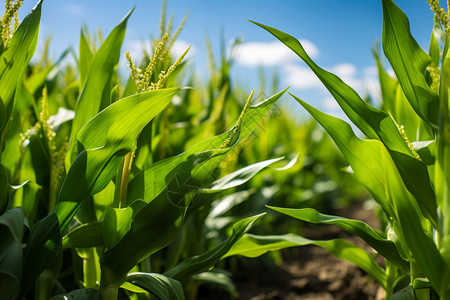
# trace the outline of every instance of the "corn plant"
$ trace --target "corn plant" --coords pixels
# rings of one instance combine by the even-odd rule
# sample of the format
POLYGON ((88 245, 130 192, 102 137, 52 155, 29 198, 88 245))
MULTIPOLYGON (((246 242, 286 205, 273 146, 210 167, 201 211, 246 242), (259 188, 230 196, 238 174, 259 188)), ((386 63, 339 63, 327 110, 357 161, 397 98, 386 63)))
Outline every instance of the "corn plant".
MULTIPOLYGON (((75 55, 79 75, 77 80, 72 66, 59 73, 66 85, 51 77, 51 71, 59 69, 58 63, 47 59, 26 71, 36 48, 42 0, 17 27, 11 27, 21 2, 7 1, 7 9, 2 20, 2 44, 0 48, 0 129, 1 135, 0 186, 0 294, 7 299, 20 299, 33 296, 37 299, 62 299, 73 297, 83 299, 117 299, 124 290, 134 299, 153 297, 161 299, 184 299, 187 285, 191 280, 218 282, 216 278, 208 272, 253 225, 263 214, 235 219, 226 226, 228 233, 220 242, 202 252, 183 259, 176 253, 161 272, 154 272, 152 259, 175 242, 187 221, 215 199, 213 194, 244 184, 260 171, 281 158, 273 159, 249 165, 218 179, 220 163, 241 141, 251 134, 278 99, 284 94, 284 90, 255 105, 250 105, 253 93, 249 96, 231 129, 219 135, 217 129, 201 131, 201 138, 196 137, 176 155, 169 153, 170 106, 175 95, 183 97, 191 91, 172 86, 185 53, 173 63, 168 53, 178 30, 171 36, 166 33, 165 20, 161 26, 162 32, 146 68, 139 69, 127 53, 131 71, 130 78, 122 91, 116 70, 128 20, 133 10, 124 17, 97 48, 84 30, 81 34, 79 56, 75 55)), ((75 52, 69 49, 63 56, 75 52)))
POLYGON ((408 18, 392 0, 382 0, 383 12, 383 50, 396 76, 392 79, 384 69, 381 59, 377 56, 383 104, 381 109, 368 104, 349 86, 335 75, 319 67, 307 54, 297 39, 279 30, 259 23, 254 23, 266 30, 282 42, 300 57, 322 82, 354 125, 365 135, 365 139, 358 138, 348 123, 324 113, 292 95, 322 126, 334 141, 348 161, 356 178, 371 194, 382 210, 385 227, 380 230, 373 229, 364 222, 320 213, 313 208, 298 208, 268 207, 274 210, 307 222, 321 224, 333 224, 360 237, 385 259, 385 266, 378 265, 373 256, 353 244, 341 239, 318 241, 310 240, 295 234, 276 236, 260 236, 248 234, 235 245, 228 254, 241 254, 254 257, 267 251, 291 246, 312 244, 326 248, 335 256, 355 263, 377 280, 385 290, 387 299, 450 299, 449 216, 448 126, 449 119, 448 110, 449 35, 448 13, 439 8, 439 1, 429 1, 436 16, 428 55, 411 36, 408 18))

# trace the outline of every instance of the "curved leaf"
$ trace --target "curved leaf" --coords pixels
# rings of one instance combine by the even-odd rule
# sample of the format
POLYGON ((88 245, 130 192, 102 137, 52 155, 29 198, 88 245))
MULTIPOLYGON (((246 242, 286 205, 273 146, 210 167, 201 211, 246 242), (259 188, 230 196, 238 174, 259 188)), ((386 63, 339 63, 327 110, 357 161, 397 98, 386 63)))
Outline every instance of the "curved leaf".
POLYGON ((152 273, 147 273, 136 272, 128 274, 126 281, 131 283, 139 287, 144 289, 157 297, 162 300, 181 300, 185 299, 183 289, 181 283, 178 281, 160 274, 152 273))
MULTIPOLYGON (((434 192, 426 165, 417 159, 415 157, 404 140, 392 118, 385 112, 371 106, 361 99, 354 90, 335 75, 321 68, 309 57, 299 41, 291 36, 274 28, 254 22, 252 22, 268 31, 292 50, 305 62, 322 82, 336 100, 345 113, 349 118, 365 135, 371 139, 379 139, 387 146, 407 188, 415 197, 421 210, 425 217, 429 219, 434 227, 437 228, 437 207, 434 192)), ((299 99, 293 96, 298 102, 299 99)))
POLYGON ((300 220, 316 224, 334 224, 349 232, 357 235, 366 242, 379 253, 399 268, 405 273, 409 273, 409 264, 407 261, 403 260, 393 242, 386 239, 377 234, 370 226, 363 222, 358 220, 348 219, 341 217, 322 214, 315 210, 310 208, 300 209, 294 209, 266 206, 269 208, 300 220))
POLYGON ((386 287, 386 273, 367 252, 351 243, 341 239, 336 239, 325 241, 316 241, 305 238, 295 234, 291 234, 267 236, 260 236, 251 234, 247 234, 239 240, 224 257, 228 257, 234 255, 242 255, 248 257, 257 257, 269 251, 275 251, 290 247, 309 245, 315 245, 326 249, 332 254, 338 258, 349 261, 353 263, 361 268, 376 279, 383 287, 386 287))

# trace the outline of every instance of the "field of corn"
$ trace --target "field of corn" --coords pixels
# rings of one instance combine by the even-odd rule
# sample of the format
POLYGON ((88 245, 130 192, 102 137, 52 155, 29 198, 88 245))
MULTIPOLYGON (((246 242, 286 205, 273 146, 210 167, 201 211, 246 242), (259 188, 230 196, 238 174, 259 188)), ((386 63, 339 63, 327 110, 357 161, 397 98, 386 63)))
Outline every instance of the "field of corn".
POLYGON ((363 293, 347 282, 349 294, 327 294, 335 299, 450 300, 450 33, 449 14, 439 6, 439 0, 427 0, 436 18, 428 49, 422 49, 411 34, 407 17, 393 0, 382 0, 383 18, 382 50, 373 50, 383 101, 375 104, 336 76, 320 67, 309 57, 298 38, 276 29, 277 24, 252 23, 277 39, 305 62, 334 98, 350 121, 330 116, 289 92, 288 87, 278 87, 276 74, 271 83, 263 77, 253 91, 244 90, 230 75, 234 60, 223 53, 220 60, 215 60, 209 39, 209 79, 196 78, 184 59, 189 48, 179 57, 172 57, 170 50, 184 26, 173 29, 172 20, 166 23, 164 2, 159 35, 151 43, 154 48, 137 62, 126 50, 127 71, 118 68, 128 20, 134 16, 131 9, 104 38, 82 29, 77 50, 70 48, 56 58, 49 55, 48 47, 36 54, 43 0, 20 22, 17 13, 23 1, 5 0, 5 12, 0 22, 0 299, 175 299, 327 299, 323 295, 303 297, 306 288, 269 292, 257 284, 254 296, 247 294, 242 279, 264 277, 279 281, 279 267, 289 261, 315 260, 313 255, 299 255, 298 249, 325 249, 338 259, 352 263, 364 279, 363 285, 373 287, 371 292, 363 293), (295 122, 279 103, 281 98, 292 98, 295 103, 288 110, 305 109, 312 117, 295 122), (369 221, 340 216, 338 212, 361 210, 370 205, 369 221), (61 63, 71 56, 73 63, 61 63))

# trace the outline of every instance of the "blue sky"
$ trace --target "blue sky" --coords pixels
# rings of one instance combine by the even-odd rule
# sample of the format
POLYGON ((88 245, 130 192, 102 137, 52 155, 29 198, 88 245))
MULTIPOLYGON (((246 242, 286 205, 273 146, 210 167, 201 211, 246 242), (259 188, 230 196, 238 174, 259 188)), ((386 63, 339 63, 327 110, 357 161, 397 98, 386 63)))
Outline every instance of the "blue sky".
MULTIPOLYGON (((362 94, 368 91, 376 93, 376 74, 371 50, 377 39, 381 41, 382 19, 381 0, 347 0, 343 1, 329 0, 308 1, 304 0, 231 0, 227 1, 211 0, 168 0, 167 7, 168 16, 173 12, 175 27, 187 13, 189 18, 177 44, 178 51, 190 44, 194 45, 190 58, 199 75, 206 75, 206 57, 205 34, 209 35, 217 58, 218 56, 221 30, 225 33, 227 43, 240 36, 244 42, 239 49, 233 73, 236 78, 249 92, 254 88, 258 88, 258 68, 264 65, 267 75, 276 69, 280 75, 280 88, 291 86, 291 92, 314 105, 330 111, 337 110, 335 105, 326 91, 299 60, 283 46, 276 42, 272 36, 247 20, 253 20, 277 28, 298 38, 304 43, 307 51, 319 65, 337 74, 362 94)), ((124 47, 136 55, 142 40, 148 40, 150 36, 158 36, 162 0, 44 0, 41 24, 40 41, 48 35, 52 34, 51 53, 57 57, 69 44, 77 48, 81 26, 85 23, 91 31, 101 28, 105 36, 135 4, 136 8, 130 19, 124 47)), ((396 0, 395 3, 408 15, 413 35, 423 48, 427 49, 434 16, 425 0, 396 0)), ((21 10, 21 18, 36 4, 36 0, 25 0, 21 10)))

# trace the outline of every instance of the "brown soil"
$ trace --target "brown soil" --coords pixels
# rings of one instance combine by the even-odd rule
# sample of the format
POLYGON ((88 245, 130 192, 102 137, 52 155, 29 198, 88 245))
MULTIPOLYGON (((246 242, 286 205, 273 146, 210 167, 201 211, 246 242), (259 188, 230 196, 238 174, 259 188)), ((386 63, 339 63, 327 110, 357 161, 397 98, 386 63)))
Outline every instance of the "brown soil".
MULTIPOLYGON (((282 250, 283 264, 269 267, 262 264, 255 264, 251 267, 247 267, 237 274, 232 275, 239 294, 238 299, 263 300, 270 299, 307 300, 322 299, 320 300, 346 299, 350 300, 383 299, 383 291, 375 281, 362 270, 349 262, 340 260, 329 254, 327 250, 314 246, 305 246, 282 250)), ((351 236, 336 226, 328 226, 316 226, 302 231, 303 236, 313 239, 319 239, 344 238, 371 252, 373 250, 357 237, 351 236)), ((337 212, 335 214, 364 221, 373 226, 377 226, 378 220, 370 210, 364 209, 361 204, 357 204, 337 212)), ((381 264, 383 259, 379 258, 381 264)))

